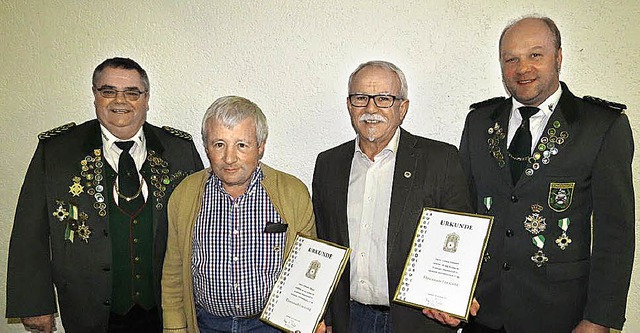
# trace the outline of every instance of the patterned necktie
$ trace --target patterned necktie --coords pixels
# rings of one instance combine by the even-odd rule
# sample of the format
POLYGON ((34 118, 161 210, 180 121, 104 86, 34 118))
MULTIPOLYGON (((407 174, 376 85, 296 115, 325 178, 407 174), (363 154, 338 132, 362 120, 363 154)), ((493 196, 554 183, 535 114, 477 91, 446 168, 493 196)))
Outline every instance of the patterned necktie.
POLYGON ((141 194, 141 186, 137 169, 134 161, 129 151, 135 142, 132 141, 125 141, 121 142, 114 142, 122 151, 119 158, 118 167, 118 182, 116 190, 118 197, 118 205, 125 211, 131 214, 134 214, 144 202, 143 197, 141 194))
POLYGON ((536 107, 529 107, 525 106, 518 109, 522 117, 522 121, 516 132, 508 149, 509 153, 511 174, 513 183, 515 185, 521 176, 529 161, 529 157, 531 153, 532 135, 530 129, 530 117, 537 113, 540 109, 536 107))

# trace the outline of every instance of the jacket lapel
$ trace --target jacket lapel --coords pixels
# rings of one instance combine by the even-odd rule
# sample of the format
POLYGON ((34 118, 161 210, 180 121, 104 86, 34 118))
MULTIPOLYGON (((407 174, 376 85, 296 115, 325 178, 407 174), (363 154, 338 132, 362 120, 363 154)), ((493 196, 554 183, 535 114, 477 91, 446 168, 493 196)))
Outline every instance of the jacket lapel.
POLYGON ((335 173, 333 176, 329 175, 328 179, 335 178, 335 187, 334 187, 337 203, 335 206, 337 211, 334 213, 338 222, 335 227, 339 228, 339 234, 344 242, 341 244, 349 244, 349 234, 347 214, 347 200, 350 174, 351 170, 352 162, 355 150, 355 140, 344 146, 338 155, 339 157, 331 169, 335 173))
POLYGON ((390 207, 389 210, 389 216, 387 242, 387 262, 391 260, 391 255, 394 251, 395 240, 402 227, 403 217, 409 195, 414 185, 414 181, 417 170, 417 162, 420 156, 420 151, 414 148, 417 140, 413 135, 401 128, 400 136, 396 158, 390 207))

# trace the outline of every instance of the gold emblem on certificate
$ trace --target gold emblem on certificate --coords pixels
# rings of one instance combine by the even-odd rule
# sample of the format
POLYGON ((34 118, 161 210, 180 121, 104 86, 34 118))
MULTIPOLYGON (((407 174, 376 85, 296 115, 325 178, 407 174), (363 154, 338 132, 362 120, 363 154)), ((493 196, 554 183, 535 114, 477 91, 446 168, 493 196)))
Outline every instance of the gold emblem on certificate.
POLYGON ((455 253, 457 250, 459 239, 460 238, 458 234, 454 233, 451 233, 446 236, 445 242, 443 248, 444 251, 452 253, 455 253))
POLYGON ((320 261, 314 260, 309 264, 309 266, 305 275, 307 278, 312 279, 312 280, 316 278, 317 273, 321 265, 320 261))

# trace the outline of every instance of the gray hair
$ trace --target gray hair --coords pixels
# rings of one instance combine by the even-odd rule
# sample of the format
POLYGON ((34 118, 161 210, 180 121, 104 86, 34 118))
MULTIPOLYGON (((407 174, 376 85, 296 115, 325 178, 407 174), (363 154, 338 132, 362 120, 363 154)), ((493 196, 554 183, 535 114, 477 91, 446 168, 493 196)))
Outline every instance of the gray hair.
POLYGON ((551 33, 553 38, 554 45, 557 51, 561 48, 561 35, 559 30, 557 26, 553 20, 548 17, 543 16, 535 14, 527 15, 510 22, 503 30, 500 36, 499 43, 499 50, 501 50, 502 45, 502 41, 506 32, 516 24, 526 19, 534 19, 542 21, 547 27, 551 33))
POLYGON ((202 123, 201 133, 204 145, 207 146, 207 128, 210 119, 218 120, 224 126, 228 128, 233 128, 248 117, 253 118, 255 125, 257 142, 259 146, 263 145, 266 141, 268 134, 268 127, 266 118, 261 109, 256 104, 245 98, 237 96, 225 96, 217 99, 213 103, 207 110, 203 118, 202 123))
POLYGON ((360 64, 351 74, 349 78, 348 85, 349 91, 351 86, 353 79, 357 73, 366 67, 377 67, 389 70, 394 72, 397 76, 401 84, 400 92, 398 97, 404 100, 406 100, 408 96, 408 85, 404 73, 397 66, 392 63, 386 61, 378 60, 373 60, 360 64))

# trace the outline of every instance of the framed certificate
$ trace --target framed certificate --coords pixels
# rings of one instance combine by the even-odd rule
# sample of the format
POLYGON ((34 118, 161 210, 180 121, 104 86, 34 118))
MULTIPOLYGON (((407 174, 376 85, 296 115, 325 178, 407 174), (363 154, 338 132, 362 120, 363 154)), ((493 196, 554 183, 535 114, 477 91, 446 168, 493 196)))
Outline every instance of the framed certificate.
POLYGON ((484 252, 493 222, 493 217, 449 211, 431 208, 424 208, 420 219, 409 255, 399 284, 394 297, 394 301, 400 303, 421 308, 430 308, 447 313, 454 317, 467 321, 474 292, 483 257, 484 252))
POLYGON ((351 249, 328 242, 297 235, 290 253, 285 261, 281 272, 273 287, 260 319, 270 325, 289 332, 313 333, 321 320, 326 308, 329 298, 342 274, 349 259, 351 249))

